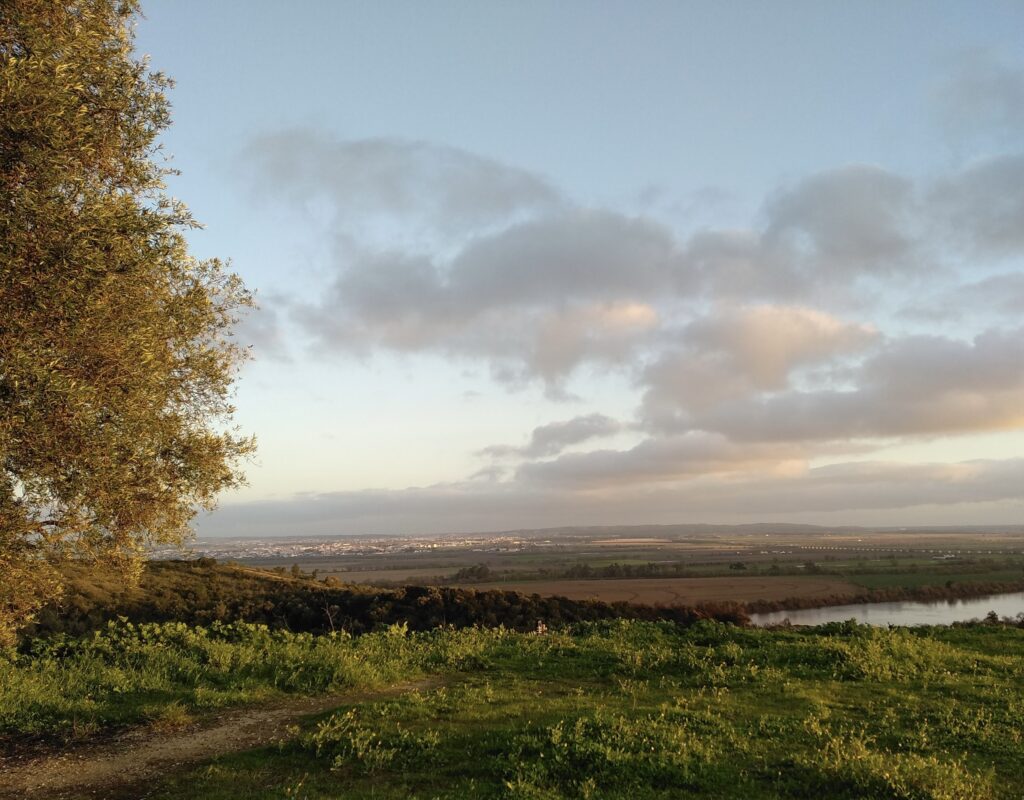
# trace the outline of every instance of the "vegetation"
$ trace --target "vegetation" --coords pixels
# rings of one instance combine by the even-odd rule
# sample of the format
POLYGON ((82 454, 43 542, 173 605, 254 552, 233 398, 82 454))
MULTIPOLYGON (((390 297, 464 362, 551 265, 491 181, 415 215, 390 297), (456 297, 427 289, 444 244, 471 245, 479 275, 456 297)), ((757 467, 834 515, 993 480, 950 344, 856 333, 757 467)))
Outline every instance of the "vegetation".
POLYGON ((104 627, 107 622, 123 618, 135 622, 180 621, 194 624, 245 621, 293 631, 324 633, 344 630, 356 634, 380 630, 394 624, 407 624, 412 631, 448 626, 503 626, 522 631, 535 630, 539 619, 550 625, 592 620, 622 618, 665 620, 686 624, 710 617, 742 623, 747 617, 733 604, 704 608, 666 608, 631 604, 573 600, 505 591, 413 586, 391 589, 343 585, 332 577, 322 581, 234 566, 217 564, 212 558, 192 561, 147 562, 138 583, 127 581, 115 570, 103 570, 89 563, 66 564, 64 574, 69 588, 63 600, 42 610, 36 623, 25 630, 31 637, 54 632, 77 634, 104 627))
POLYGON ((1006 593, 1024 591, 1024 580, 1017 579, 1008 581, 993 581, 975 580, 963 583, 948 581, 942 585, 929 584, 869 589, 855 593, 813 598, 807 597, 791 597, 776 601, 764 600, 743 603, 742 608, 747 614, 853 604, 906 601, 919 602, 934 602, 981 597, 1006 593))
POLYGON ((377 686, 434 669, 458 667, 466 652, 450 648, 458 636, 453 632, 444 637, 420 637, 412 647, 404 626, 356 638, 347 633, 320 636, 273 631, 262 625, 237 624, 194 627, 183 623, 143 624, 112 622, 102 630, 80 638, 57 636, 33 641, 21 654, 10 650, 0 662, 0 734, 18 734, 52 738, 79 737, 121 724, 164 718, 167 709, 189 713, 263 699, 284 693, 316 694, 342 688, 377 686))
MULTIPOLYGON (((989 558, 961 558, 939 565, 930 560, 920 563, 920 558, 862 561, 851 564, 788 561, 771 563, 743 562, 693 564, 684 562, 614 562, 602 565, 579 562, 568 567, 496 572, 484 564, 461 569, 442 583, 470 584, 487 582, 489 588, 510 580, 520 591, 531 581, 546 581, 547 591, 553 591, 552 581, 565 581, 566 590, 576 580, 603 581, 649 579, 651 588, 656 588, 660 579, 717 578, 728 580, 742 597, 745 579, 763 576, 835 576, 863 589, 848 590, 830 595, 789 596, 778 599, 745 599, 732 605, 746 614, 853 604, 902 601, 932 602, 980 597, 1004 593, 1024 591, 1024 563, 1017 557, 989 558)), ((693 604, 699 609, 719 611, 723 605, 714 602, 702 603, 698 600, 693 604)))
POLYGON ((620 560, 604 564, 595 564, 584 561, 565 566, 496 570, 484 563, 462 568, 447 577, 439 578, 434 582, 459 584, 501 581, 599 580, 648 578, 657 579, 724 576, 735 577, 737 572, 744 572, 743 577, 774 576, 830 575, 847 579, 866 588, 910 587, 972 582, 1017 581, 1024 583, 1024 561, 1019 557, 985 558, 962 558, 939 564, 930 560, 923 563, 917 556, 901 559, 862 561, 847 564, 796 560, 766 562, 744 561, 698 563, 682 561, 670 562, 637 561, 632 563, 620 560))
POLYGON ((274 573, 205 559, 186 561, 153 561, 145 564, 138 582, 127 580, 118 571, 79 561, 63 565, 63 579, 68 587, 61 601, 42 608, 35 623, 23 630, 29 638, 57 632, 76 635, 103 628, 109 621, 125 619, 136 623, 174 621, 203 624, 244 621, 297 632, 326 633, 343 630, 356 634, 381 630, 393 624, 407 624, 412 631, 447 626, 503 626, 522 631, 534 631, 539 619, 550 625, 607 619, 669 620, 685 625, 705 618, 744 623, 748 614, 853 603, 903 600, 932 601, 974 597, 1023 589, 1021 582, 974 582, 875 589, 823 598, 791 597, 783 600, 699 604, 692 607, 669 607, 548 597, 503 590, 412 586, 389 588, 342 584, 333 576, 319 581, 309 574, 274 573))
POLYGON ((1018 688, 1024 672, 1024 630, 995 623, 941 628, 880 630, 848 623, 803 630, 759 630, 703 621, 684 629, 668 623, 613 620, 579 624, 543 636, 493 628, 413 632, 399 626, 365 636, 297 634, 244 624, 192 628, 178 623, 135 626, 121 622, 78 640, 61 637, 39 642, 0 661, 0 730, 9 738, 48 731, 72 735, 136 720, 153 726, 162 708, 175 707, 172 717, 277 693, 373 685, 425 674, 439 675, 442 686, 385 700, 355 701, 308 723, 290 743, 216 759, 147 787, 148 797, 175 798, 595 798, 645 797, 962 799, 1015 798, 1024 793, 1024 742, 1019 725, 1024 703, 1018 688))
POLYGON ((212 505, 218 492, 240 480, 237 465, 253 444, 225 428, 232 411, 228 392, 243 350, 229 338, 234 313, 252 303, 239 280, 217 260, 199 261, 188 254, 184 232, 196 225, 185 207, 165 195, 163 179, 169 171, 157 158, 156 138, 169 124, 168 79, 132 56, 134 0, 5 0, 0 9, 0 343, 0 639, 11 640, 14 630, 60 590, 58 563, 69 555, 98 557, 131 570, 143 542, 181 540, 196 509, 212 505))
MULTIPOLYGON (((136 0, 5 0, 0 7, 0 524, 0 748, 8 753, 72 744, 138 726, 152 735, 214 716, 219 709, 293 695, 369 690, 431 675, 434 687, 387 699, 357 698, 299 728, 289 742, 168 773, 145 794, 166 798, 648 798, 663 797, 996 800, 1024 796, 1024 628, 992 620, 965 627, 879 630, 847 623, 807 630, 746 628, 743 606, 666 608, 439 586, 370 589, 304 575, 298 565, 274 575, 207 560, 141 564, 144 544, 183 540, 193 515, 242 478, 238 466, 254 445, 231 429, 230 387, 244 352, 230 337, 231 326, 253 298, 220 261, 192 258, 184 234, 196 224, 184 206, 166 195, 157 139, 170 122, 166 79, 131 53, 136 0)), ((1021 575, 954 564, 900 584, 897 573, 806 562, 798 567, 734 562, 710 567, 725 574, 863 574, 864 594, 824 602, 946 598, 1021 588, 1021 575)), ((581 563, 558 574, 566 579, 690 576, 685 565, 581 563)), ((482 563, 455 572, 457 581, 489 581, 506 577, 482 563)), ((798 607, 806 598, 748 608, 798 607)))

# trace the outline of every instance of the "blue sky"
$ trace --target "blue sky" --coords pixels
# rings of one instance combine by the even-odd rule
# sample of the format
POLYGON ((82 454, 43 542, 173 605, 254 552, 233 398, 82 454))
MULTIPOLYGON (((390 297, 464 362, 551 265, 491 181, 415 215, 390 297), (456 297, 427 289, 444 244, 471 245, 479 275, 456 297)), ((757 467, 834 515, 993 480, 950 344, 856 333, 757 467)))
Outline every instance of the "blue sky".
POLYGON ((571 524, 777 520, 894 524, 1020 522, 1024 481, 1024 365, 1020 321, 1024 303, 1024 7, 1017 3, 297 3, 164 1, 145 4, 136 47, 173 78, 174 124, 162 141, 182 173, 169 186, 207 227, 190 237, 196 255, 227 257, 259 296, 262 309, 238 331, 255 351, 238 384, 238 422, 261 440, 249 485, 200 522, 201 533, 383 533, 500 529, 571 524))

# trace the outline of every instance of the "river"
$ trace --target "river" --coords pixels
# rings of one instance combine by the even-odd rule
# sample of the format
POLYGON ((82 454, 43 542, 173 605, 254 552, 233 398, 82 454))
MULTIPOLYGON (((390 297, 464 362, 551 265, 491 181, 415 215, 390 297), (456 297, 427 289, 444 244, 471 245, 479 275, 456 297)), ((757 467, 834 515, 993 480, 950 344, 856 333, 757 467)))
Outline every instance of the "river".
POLYGON ((816 625, 853 619, 860 623, 878 626, 948 625, 954 622, 983 618, 991 611, 995 611, 1000 617, 1015 617, 1024 611, 1024 591, 976 598, 931 602, 915 602, 909 601, 854 604, 819 608, 782 611, 750 615, 752 623, 760 626, 780 623, 787 619, 794 625, 816 625))

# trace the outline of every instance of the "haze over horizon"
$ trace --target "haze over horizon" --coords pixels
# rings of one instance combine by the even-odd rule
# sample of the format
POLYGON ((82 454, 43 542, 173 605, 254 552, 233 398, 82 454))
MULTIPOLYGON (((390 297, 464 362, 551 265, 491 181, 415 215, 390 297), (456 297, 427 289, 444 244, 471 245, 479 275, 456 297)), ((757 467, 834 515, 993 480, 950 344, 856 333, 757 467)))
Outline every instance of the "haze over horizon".
POLYGON ((783 522, 864 525, 1019 524, 1024 521, 1024 31, 1024 6, 1016 2, 792 3, 590 3, 282 4, 151 0, 138 33, 137 49, 177 81, 165 147, 182 173, 169 186, 207 227, 189 236, 196 255, 229 257, 262 305, 238 330, 256 356, 240 376, 238 423, 261 442, 249 485, 199 521, 199 535, 465 532, 606 524, 783 522))

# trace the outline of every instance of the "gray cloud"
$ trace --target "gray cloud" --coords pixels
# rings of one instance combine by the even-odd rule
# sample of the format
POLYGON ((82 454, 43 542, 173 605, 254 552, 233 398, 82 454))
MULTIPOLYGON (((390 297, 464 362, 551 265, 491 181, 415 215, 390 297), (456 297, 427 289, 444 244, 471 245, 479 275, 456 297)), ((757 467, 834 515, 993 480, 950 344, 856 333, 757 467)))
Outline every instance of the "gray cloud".
POLYGON ((257 138, 248 145, 245 156, 259 187, 276 197, 283 195, 292 202, 301 204, 318 199, 332 204, 336 222, 378 216, 417 219, 441 231, 461 231, 506 222, 511 215, 548 209, 561 203, 560 194, 542 177, 451 146, 392 138, 349 140, 335 139, 308 129, 295 129, 257 138))
POLYGON ((557 303, 573 300, 617 302, 647 298, 672 283, 674 274, 680 269, 674 237, 666 227, 653 221, 604 210, 574 209, 560 214, 516 225, 496 235, 475 240, 453 260, 450 268, 449 287, 463 300, 478 307, 515 306, 557 303))
MULTIPOLYGON (((752 229, 705 229, 694 234, 683 246, 683 261, 692 273, 687 282, 690 286, 695 285, 713 297, 735 301, 744 301, 757 298, 801 298, 813 292, 813 285, 808 283, 801 271, 799 260, 782 242, 766 240, 762 233, 752 229)), ((685 285, 679 289, 686 291, 689 286, 685 285)))
MULTIPOLYGON (((248 163, 264 195, 296 206, 326 204, 333 238, 333 282, 319 302, 300 307, 297 314, 313 337, 326 346, 374 348, 463 350, 466 341, 480 343, 479 329, 490 312, 511 310, 530 319, 499 336, 494 346, 503 351, 519 331, 532 329, 538 309, 553 312, 599 303, 615 305, 729 297, 739 300, 810 298, 821 286, 831 293, 865 275, 889 274, 913 266, 918 231, 914 189, 908 180, 873 166, 857 165, 821 172, 772 195, 765 205, 765 226, 741 230, 704 229, 683 242, 661 223, 608 210, 577 208, 540 176, 454 148, 429 143, 389 139, 335 140, 308 130, 294 130, 255 139, 247 149, 248 163), (426 240, 417 239, 417 225, 434 231, 426 240)), ((590 357, 605 359, 602 343, 572 348, 547 360, 529 336, 518 343, 526 368, 540 367, 549 381, 590 357)), ((970 194, 985 176, 965 176, 958 197, 970 194)), ((621 342, 616 342, 611 362, 624 358, 621 342)), ((551 345, 556 351, 563 338, 553 335, 551 345)))
MULTIPOLYGON (((743 487, 744 503, 753 509, 766 512, 849 511, 859 509, 899 509, 922 505, 948 506, 964 503, 982 503, 1006 500, 1019 501, 1024 498, 1024 459, 980 460, 952 463, 929 463, 911 464, 876 461, 833 464, 809 470, 799 478, 750 483, 743 487)), ((728 488, 723 486, 710 493, 710 502, 724 499, 728 488)))
POLYGON ((319 301, 295 306, 295 318, 322 350, 374 349, 427 350, 490 360, 496 371, 520 381, 535 375, 554 386, 584 361, 619 365, 631 358, 661 324, 662 309, 677 318, 680 306, 712 298, 807 297, 823 279, 829 286, 857 279, 856 263, 869 273, 887 253, 895 270, 908 249, 885 221, 875 239, 868 234, 873 220, 890 216, 874 207, 876 197, 899 193, 895 180, 860 168, 814 180, 776 199, 772 227, 764 233, 702 231, 684 245, 662 224, 609 211, 576 208, 522 221, 471 239, 449 259, 395 251, 339 256, 336 276, 319 301), (824 214, 820 193, 841 195, 845 184, 855 186, 855 200, 824 214), (852 229, 844 237, 842 220, 848 217, 852 229))
POLYGON ((500 458, 512 456, 520 456, 528 458, 539 458, 558 454, 568 447, 589 440, 611 436, 621 431, 623 427, 620 422, 603 414, 593 413, 563 421, 550 423, 537 427, 532 431, 529 442, 524 446, 495 445, 484 449, 480 454, 500 458))
POLYGON ((792 303, 829 297, 834 301, 853 291, 866 280, 881 280, 919 273, 926 258, 924 242, 928 225, 927 212, 918 199, 919 190, 910 180, 875 166, 855 164, 819 172, 771 194, 764 203, 763 226, 737 229, 703 228, 679 245, 683 268, 675 273, 684 281, 675 290, 685 294, 699 293, 710 298, 740 301, 770 300, 792 303))
POLYGON ((936 224, 946 239, 966 249, 969 255, 976 257, 1018 255, 1024 251, 1024 154, 1007 154, 982 160, 936 183, 930 193, 936 224))
POLYGON ((438 350, 450 355, 484 358, 515 379, 537 374, 553 385, 584 360, 621 363, 656 323, 657 313, 640 299, 658 295, 670 282, 677 266, 672 235, 662 226, 611 212, 577 209, 538 219, 520 222, 505 229, 473 240, 447 262, 401 253, 370 254, 347 262, 318 302, 293 304, 293 316, 322 350, 349 349, 438 350))
POLYGON ((322 305, 335 311, 343 311, 370 326, 378 324, 385 328, 415 317, 466 322, 495 309, 532 309, 578 303, 631 301, 652 296, 670 285, 677 265, 672 234, 661 225, 608 211, 576 209, 547 217, 521 222, 495 233, 473 239, 449 261, 396 252, 372 254, 344 262, 322 305))
MULTIPOLYGON (((933 276, 946 267, 930 259, 931 239, 956 240, 964 254, 1024 251, 1024 157, 1005 156, 920 186, 876 166, 854 165, 820 172, 772 194, 765 204, 763 226, 736 230, 704 229, 683 240, 666 224, 609 210, 576 207, 539 177, 453 148, 395 140, 332 141, 308 132, 295 131, 259 140, 250 147, 263 181, 288 198, 325 197, 335 209, 331 278, 315 300, 291 303, 290 315, 320 353, 431 352, 489 363, 493 376, 518 386, 538 378, 552 397, 564 392, 563 382, 583 364, 633 368, 653 353, 672 358, 664 349, 668 330, 691 322, 702 306, 763 303, 854 308, 859 291, 890 292, 894 276, 933 276), (409 216, 454 228, 440 240, 404 244, 409 216), (360 242, 360 227, 347 217, 376 219, 360 242), (384 247, 388 219, 395 232, 395 246, 384 247)), ((707 403, 748 388, 778 390, 780 369, 763 347, 756 374, 740 369, 730 389, 728 375, 742 359, 710 346, 701 354, 696 337, 686 353, 691 385, 704 384, 707 403)))
POLYGON ((262 304, 258 307, 244 312, 234 327, 232 333, 235 339, 243 346, 251 348, 253 357, 257 359, 271 359, 281 361, 291 360, 287 339, 283 331, 277 302, 272 298, 268 304, 262 304))
POLYGON ((983 140, 1018 140, 1024 132, 1024 69, 1009 65, 988 52, 976 51, 963 55, 939 84, 934 99, 938 121, 959 144, 978 137, 983 140))
POLYGON ((1002 313, 1015 315, 1024 313, 1024 271, 994 275, 961 287, 956 293, 952 301, 962 303, 965 296, 969 298, 971 306, 983 309, 988 313, 994 310, 1002 313))
POLYGON ((652 490, 648 487, 624 487, 617 491, 582 491, 552 490, 534 484, 473 482, 399 490, 374 490, 303 495, 292 500, 228 506, 199 521, 200 534, 241 535, 430 533, 505 530, 564 525, 628 524, 637 522, 730 521, 798 516, 826 520, 826 515, 844 511, 844 521, 856 522, 858 510, 885 509, 890 524, 900 524, 916 507, 940 507, 947 518, 953 508, 970 503, 970 518, 977 523, 1019 519, 1024 483, 1024 459, 966 461, 952 464, 906 464, 887 462, 854 462, 821 467, 794 474, 752 475, 739 479, 711 481, 698 478, 652 490))
POLYGON ((914 247, 915 219, 912 183, 906 179, 874 166, 853 165, 819 173, 772 197, 766 207, 768 222, 766 237, 769 241, 780 239, 789 243, 794 250, 805 253, 812 263, 811 269, 823 276, 847 278, 852 270, 854 274, 880 271, 891 272, 905 265, 914 247))
POLYGON ((905 318, 933 327, 954 321, 963 325, 965 320, 969 322, 980 320, 989 325, 994 318, 1004 315, 1015 320, 1019 315, 1024 314, 1024 272, 1000 272, 976 280, 966 280, 954 286, 942 285, 936 287, 930 295, 915 298, 913 302, 901 308, 899 313, 905 318))

